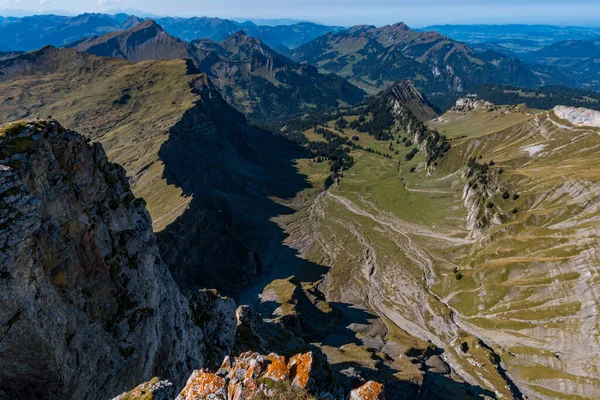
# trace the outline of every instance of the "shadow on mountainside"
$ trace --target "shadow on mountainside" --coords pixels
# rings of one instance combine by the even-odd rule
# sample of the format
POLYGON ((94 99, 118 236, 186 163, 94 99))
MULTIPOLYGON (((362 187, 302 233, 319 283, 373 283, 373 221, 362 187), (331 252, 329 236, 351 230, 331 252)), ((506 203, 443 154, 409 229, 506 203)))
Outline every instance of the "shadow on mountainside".
POLYGON ((295 257, 295 251, 281 244, 285 235, 272 218, 280 215, 291 214, 293 210, 276 202, 272 198, 291 199, 299 192, 309 187, 306 178, 299 174, 294 164, 296 159, 306 156, 305 150, 298 145, 247 125, 243 116, 225 103, 219 95, 209 89, 198 89, 202 101, 195 105, 170 132, 169 138, 161 147, 159 155, 164 164, 164 176, 169 184, 181 188, 184 195, 193 197, 186 211, 157 235, 162 257, 169 266, 174 277, 182 288, 192 290, 199 287, 214 287, 225 294, 234 295, 249 285, 257 275, 272 269, 275 264, 287 267, 286 261, 295 257))
MULTIPOLYGON (((274 302, 260 303, 258 296, 270 282, 295 275, 301 282, 317 282, 328 273, 329 267, 300 258, 297 251, 284 243, 288 235, 273 219, 279 216, 293 214, 296 209, 281 204, 276 199, 292 201, 299 192, 310 187, 307 177, 299 173, 295 164, 297 159, 309 156, 304 149, 293 143, 247 125, 244 117, 209 90, 199 89, 202 101, 192 108, 170 132, 169 138, 161 147, 159 155, 164 164, 164 177, 168 184, 177 186, 192 199, 186 211, 157 235, 161 254, 179 285, 188 291, 204 287, 216 288, 224 294, 232 295, 239 304, 250 304, 268 318, 278 305, 274 302)), ((331 360, 337 376, 348 388, 357 386, 359 381, 340 372, 352 368, 365 378, 386 382, 389 399, 435 399, 478 398, 482 394, 495 398, 494 393, 463 383, 459 383, 442 374, 425 371, 424 386, 394 376, 399 372, 380 360, 374 371, 357 362, 331 360)), ((365 339, 356 333, 355 326, 371 326, 378 317, 351 304, 331 303, 342 315, 324 329, 306 329, 300 323, 301 335, 308 343, 320 341, 325 345, 337 348, 347 345, 365 346, 365 339)), ((381 349, 371 348, 373 352, 381 349)))

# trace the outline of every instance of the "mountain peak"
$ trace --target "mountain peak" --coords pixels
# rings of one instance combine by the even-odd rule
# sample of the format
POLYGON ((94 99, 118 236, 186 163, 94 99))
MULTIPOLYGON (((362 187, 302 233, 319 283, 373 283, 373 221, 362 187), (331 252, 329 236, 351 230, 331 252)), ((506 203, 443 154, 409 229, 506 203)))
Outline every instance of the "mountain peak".
POLYGON ((163 30, 162 25, 161 27, 158 23, 151 19, 149 19, 143 21, 136 25, 131 28, 130 30, 134 31, 152 28, 157 28, 155 29, 163 30))
POLYGON ((276 54, 273 50, 264 44, 260 39, 247 35, 243 30, 239 30, 220 43, 223 48, 235 54, 239 53, 243 48, 243 52, 248 54, 257 51, 266 56, 275 56, 276 54))
POLYGON ((419 120, 424 121, 430 120, 436 117, 436 113, 424 95, 417 90, 412 80, 403 80, 396 83, 385 92, 384 93, 385 96, 390 96, 399 105, 408 108, 419 120))
POLYGON ((125 30, 133 28, 143 23, 145 19, 135 16, 129 16, 123 23, 121 26, 121 29, 125 30))
POLYGON ((77 42, 69 46, 80 52, 85 52, 106 57, 116 57, 125 59, 136 62, 153 59, 187 59, 191 57, 188 51, 186 43, 168 34, 159 24, 154 21, 149 19, 142 22, 128 30, 114 32, 101 36, 77 42))
POLYGON ((372 29, 376 29, 376 27, 372 25, 356 25, 348 29, 347 33, 350 34, 354 34, 372 29))
POLYGON ((403 30, 407 31, 411 30, 411 28, 407 26, 404 22, 399 22, 392 25, 390 26, 393 28, 399 30, 403 30))

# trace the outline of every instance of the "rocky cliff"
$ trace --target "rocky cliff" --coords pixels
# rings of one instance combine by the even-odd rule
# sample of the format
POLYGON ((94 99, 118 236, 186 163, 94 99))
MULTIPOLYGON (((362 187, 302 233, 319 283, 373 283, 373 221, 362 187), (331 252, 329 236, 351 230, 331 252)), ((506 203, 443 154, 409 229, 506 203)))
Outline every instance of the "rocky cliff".
POLYGON ((389 89, 389 93, 401 104, 406 107, 421 121, 427 121, 433 119, 438 115, 429 103, 423 94, 416 89, 412 80, 405 80, 397 83, 389 89))
MULTIPOLYGON (((331 372, 328 368, 324 368, 316 363, 312 352, 296 354, 289 358, 273 353, 265 355, 249 351, 232 358, 226 356, 216 373, 206 369, 197 370, 192 373, 182 391, 175 398, 172 384, 167 381, 160 381, 156 378, 135 388, 129 392, 124 393, 113 400, 141 400, 150 396, 154 399, 198 400, 210 399, 221 400, 278 399, 300 400, 307 399, 343 399, 348 398, 340 388, 323 379, 323 372, 331 372)), ((349 400, 386 400, 385 388, 379 383, 370 381, 351 391, 349 395, 349 400)))
POLYGON ((76 398, 105 399, 156 375, 172 380, 178 386, 194 368, 206 365, 212 354, 219 359, 231 347, 235 325, 233 303, 205 292, 197 294, 191 303, 181 294, 160 256, 144 201, 133 196, 123 169, 108 161, 100 144, 89 145, 80 134, 64 129, 55 120, 34 120, 10 124, 0 129, 0 286, 0 389, 0 398, 76 398), (208 319, 201 311, 211 309, 208 319))
POLYGON ((307 184, 294 168, 292 160, 302 154, 298 146, 247 125, 245 117, 227 104, 205 74, 198 73, 189 60, 150 61, 134 64, 120 59, 100 57, 71 50, 48 48, 0 63, 0 119, 12 120, 33 115, 51 115, 64 125, 103 145, 111 162, 119 163, 124 167, 135 195, 144 198, 158 239, 161 255, 177 282, 190 288, 209 287, 233 293, 249 283, 252 277, 271 262, 273 250, 281 250, 280 230, 269 220, 284 209, 271 198, 287 198, 307 184))
POLYGON ((600 128, 600 111, 593 110, 584 108, 580 108, 563 106, 556 106, 553 110, 556 115, 560 118, 568 121, 576 126, 583 127, 596 127, 600 128))

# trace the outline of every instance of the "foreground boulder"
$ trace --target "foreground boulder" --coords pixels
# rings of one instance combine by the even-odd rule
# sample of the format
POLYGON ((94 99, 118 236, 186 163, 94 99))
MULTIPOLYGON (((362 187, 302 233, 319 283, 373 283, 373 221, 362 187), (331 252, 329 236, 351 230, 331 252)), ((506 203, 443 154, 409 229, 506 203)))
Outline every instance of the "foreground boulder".
POLYGON ((383 385, 380 383, 372 381, 369 381, 362 386, 352 391, 350 395, 350 400, 386 400, 386 397, 383 385))
POLYGON ((308 398, 309 394, 319 399, 344 399, 343 391, 336 385, 324 386, 320 379, 323 375, 323 371, 319 371, 320 365, 314 362, 312 352, 298 354, 287 360, 282 356, 272 353, 266 356, 250 351, 244 353, 232 360, 227 356, 218 371, 213 373, 205 369, 194 371, 184 388, 176 400, 195 400, 208 399, 231 400, 242 400, 255 398, 272 397, 276 395, 289 394, 291 398, 308 398))
POLYGON ((174 398, 175 389, 172 383, 168 381, 161 381, 155 377, 150 381, 139 385, 132 390, 116 397, 114 400, 148 399, 149 398, 153 400, 170 400, 174 398))
POLYGON ((228 351, 234 336, 235 323, 234 306, 204 294, 196 299, 193 311, 161 260, 144 202, 132 195, 124 170, 118 165, 109 163, 100 144, 89 145, 80 134, 63 129, 56 121, 50 119, 16 123, 0 128, 0 362, 0 397, 59 399, 106 399, 154 376, 161 376, 181 386, 193 369, 206 365, 206 360, 216 347, 219 358, 228 351), (210 320, 202 317, 201 309, 218 304, 210 320), (209 347, 201 326, 204 322, 212 336, 209 347))

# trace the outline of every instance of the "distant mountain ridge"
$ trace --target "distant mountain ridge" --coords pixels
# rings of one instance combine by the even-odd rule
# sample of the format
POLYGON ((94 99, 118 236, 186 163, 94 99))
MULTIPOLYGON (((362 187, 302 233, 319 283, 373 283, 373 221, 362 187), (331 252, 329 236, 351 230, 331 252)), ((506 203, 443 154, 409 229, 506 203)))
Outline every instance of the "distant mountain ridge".
POLYGON ((71 47, 78 51, 86 52, 100 56, 118 57, 135 62, 154 59, 190 59, 199 70, 208 73, 228 102, 256 121, 302 114, 316 108, 321 109, 337 107, 341 104, 355 105, 362 101, 365 93, 339 76, 321 74, 314 67, 297 63, 283 56, 264 44, 261 40, 247 35, 242 31, 238 31, 220 43, 207 39, 187 43, 168 34, 162 27, 152 20, 147 20, 128 30, 119 31, 77 42, 71 47))
POLYGON ((535 86, 544 81, 543 73, 533 71, 519 60, 496 53, 492 58, 483 58, 465 44, 454 41, 436 32, 421 32, 413 30, 403 23, 399 23, 378 28, 374 26, 359 25, 337 34, 331 33, 320 37, 294 50, 292 56, 295 60, 315 65, 322 71, 335 73, 347 78, 353 83, 371 93, 387 88, 397 81, 405 79, 412 79, 418 89, 422 91, 433 101, 436 96, 452 93, 461 93, 474 84, 493 82, 500 83, 510 83, 517 86, 535 86))
MULTIPOLYGON (((75 16, 39 15, 18 18, 7 18, 0 21, 0 48, 4 46, 12 50, 20 50, 27 51, 36 50, 46 45, 61 47, 86 37, 97 36, 112 32, 129 29, 146 18, 121 13, 112 15, 95 13, 86 13, 75 16)), ((289 25, 270 26, 266 25, 259 26, 251 22, 240 23, 226 19, 203 17, 181 18, 166 17, 155 19, 170 34, 186 41, 204 38, 208 38, 219 41, 223 40, 240 29, 244 29, 248 34, 262 39, 272 47, 294 48, 328 32, 337 32, 345 28, 340 27, 326 26, 308 22, 302 22, 289 25)))
POLYGON ((168 34, 158 25, 149 19, 134 26, 129 30, 113 32, 99 37, 94 37, 82 40, 67 46, 79 51, 91 53, 100 56, 123 58, 134 62, 153 59, 186 59, 191 57, 190 51, 188 45, 184 42, 168 34))
POLYGON ((313 66, 297 63, 268 47, 259 39, 246 35, 242 30, 220 42, 208 40, 199 40, 191 43, 199 60, 198 67, 209 74, 220 88, 226 99, 237 106, 254 120, 280 119, 285 116, 330 108, 336 108, 341 105, 356 105, 363 100, 365 93, 341 77, 331 74, 322 74, 313 66))
POLYGON ((566 63, 563 59, 593 59, 600 58, 600 48, 591 41, 575 40, 557 42, 522 56, 523 59, 533 61, 540 62, 552 65, 564 66, 568 66, 568 60, 566 63))

